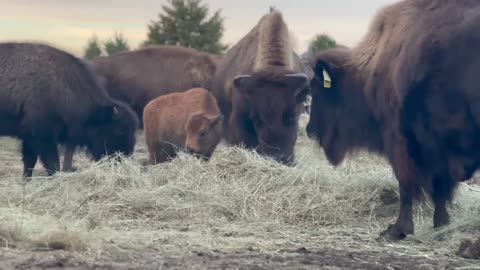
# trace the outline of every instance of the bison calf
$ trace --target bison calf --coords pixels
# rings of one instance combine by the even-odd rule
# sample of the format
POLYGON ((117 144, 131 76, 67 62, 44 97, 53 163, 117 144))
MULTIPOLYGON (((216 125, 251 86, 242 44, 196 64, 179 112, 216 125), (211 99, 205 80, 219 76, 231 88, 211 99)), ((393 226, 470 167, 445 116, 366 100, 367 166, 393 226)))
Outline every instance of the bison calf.
POLYGON ((42 161, 49 175, 51 175, 60 169, 57 144, 76 145, 85 145, 96 161, 103 156, 117 152, 128 154, 132 153, 135 145, 135 131, 138 126, 138 121, 133 112, 124 104, 111 99, 98 84, 94 76, 84 62, 70 54, 47 45, 32 43, 0 43, 0 136, 10 136, 19 138, 22 142, 22 150, 25 176, 31 177, 38 158, 42 161))
POLYGON ((194 88, 182 93, 174 93, 158 97, 148 103, 144 110, 143 116, 143 120, 146 142, 149 153, 149 160, 150 164, 162 163, 175 157, 177 149, 183 149, 206 160, 210 158, 213 152, 220 141, 223 133, 222 129, 223 117, 217 105, 216 98, 206 90, 202 88, 194 88))

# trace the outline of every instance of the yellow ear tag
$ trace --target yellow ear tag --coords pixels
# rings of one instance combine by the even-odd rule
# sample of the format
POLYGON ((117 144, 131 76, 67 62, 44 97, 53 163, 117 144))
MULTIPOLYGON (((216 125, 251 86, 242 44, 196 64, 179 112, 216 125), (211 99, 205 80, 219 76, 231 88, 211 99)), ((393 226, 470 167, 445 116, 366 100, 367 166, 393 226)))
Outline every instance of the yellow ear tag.
POLYGON ((331 80, 330 76, 327 71, 326 71, 324 67, 323 70, 324 84, 324 88, 331 88, 331 80))

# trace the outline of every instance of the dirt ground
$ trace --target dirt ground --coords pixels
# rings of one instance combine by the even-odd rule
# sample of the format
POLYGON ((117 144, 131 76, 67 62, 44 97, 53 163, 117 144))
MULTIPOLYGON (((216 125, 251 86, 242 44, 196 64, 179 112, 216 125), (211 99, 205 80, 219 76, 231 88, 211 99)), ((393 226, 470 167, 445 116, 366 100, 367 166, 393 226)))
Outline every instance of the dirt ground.
POLYGON ((250 250, 240 250, 225 252, 214 250, 197 250, 181 256, 162 256, 158 254, 137 254, 127 258, 119 258, 115 261, 105 258, 89 259, 75 254, 62 251, 40 251, 0 250, 0 269, 259 269, 379 269, 480 269, 480 263, 476 265, 471 262, 448 258, 430 258, 421 256, 417 257, 403 255, 363 251, 354 252, 334 249, 308 250, 304 248, 293 250, 280 250, 275 253, 265 254, 250 250))
MULTIPOLYGON (((457 253, 461 243, 443 242, 435 240, 429 241, 411 239, 403 243, 390 243, 383 240, 373 239, 371 235, 377 235, 381 227, 372 229, 364 228, 360 225, 359 234, 349 235, 350 231, 338 229, 330 231, 327 224, 323 226, 309 227, 309 222, 304 226, 277 225, 283 229, 267 233, 248 233, 248 224, 240 223, 216 230, 206 230, 194 226, 191 232, 187 232, 184 228, 172 223, 162 227, 176 232, 143 249, 108 248, 108 252, 91 249, 87 252, 52 245, 48 249, 39 246, 25 245, 20 241, 7 243, 0 230, 0 245, 9 247, 0 248, 0 269, 480 269, 480 248, 470 248, 469 254, 478 260, 460 258, 457 253), (218 243, 227 243, 231 241, 231 248, 224 248, 228 244, 201 244, 206 240, 218 243), (189 233, 200 237, 185 237, 189 233), (240 230, 234 230, 234 226, 244 227, 240 230)), ((18 151, 18 142, 8 139, 0 139, 0 179, 20 174, 22 165, 18 151)), ((37 165, 37 173, 42 176, 42 166, 37 165)), ((2 202, 1 208, 8 207, 9 202, 2 202)), ((81 167, 86 165, 77 161, 76 165, 81 167)), ((145 149, 140 147, 138 151, 145 154, 145 149)), ((0 212, 0 223, 4 220, 0 212)), ((128 229, 120 227, 119 231, 128 229)))

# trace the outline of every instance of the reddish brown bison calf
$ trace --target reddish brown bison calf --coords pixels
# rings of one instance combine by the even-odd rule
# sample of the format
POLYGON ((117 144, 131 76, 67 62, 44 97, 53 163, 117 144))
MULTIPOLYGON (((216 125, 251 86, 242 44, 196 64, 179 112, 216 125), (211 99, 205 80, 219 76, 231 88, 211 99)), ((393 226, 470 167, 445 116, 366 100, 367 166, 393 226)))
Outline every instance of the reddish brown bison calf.
POLYGON ((311 116, 307 129, 309 135, 317 138, 330 162, 336 165, 342 161, 348 152, 358 149, 364 149, 384 155, 389 161, 399 182, 400 198, 400 209, 397 221, 381 234, 389 239, 402 239, 414 232, 412 209, 414 199, 421 199, 422 190, 431 196, 435 207, 433 222, 435 228, 448 224, 450 219, 445 205, 452 199, 457 183, 471 178, 480 161, 480 78, 478 74, 480 67, 480 55, 478 51, 480 44, 480 1, 464 0, 406 0, 383 8, 375 17, 366 36, 355 49, 333 49, 320 53, 312 65, 317 76, 312 83, 312 101, 311 116))
POLYGON ((110 98, 105 91, 98 84, 94 76, 85 64, 79 59, 65 52, 43 44, 27 43, 0 43, 0 136, 10 136, 19 138, 22 142, 22 150, 25 176, 30 178, 39 156, 49 176, 59 170, 59 156, 57 148, 58 144, 86 146, 96 161, 103 156, 119 152, 127 155, 133 153, 135 142, 135 131, 138 126, 138 120, 132 111, 124 104, 110 98))
POLYGON ((146 142, 149 153, 149 160, 150 164, 162 163, 175 157, 177 150, 185 149, 187 151, 206 160, 210 158, 216 147, 220 141, 222 136, 222 123, 223 117, 217 105, 217 103, 213 95, 203 88, 194 88, 182 93, 174 93, 158 97, 148 103, 144 110, 143 119, 146 142))

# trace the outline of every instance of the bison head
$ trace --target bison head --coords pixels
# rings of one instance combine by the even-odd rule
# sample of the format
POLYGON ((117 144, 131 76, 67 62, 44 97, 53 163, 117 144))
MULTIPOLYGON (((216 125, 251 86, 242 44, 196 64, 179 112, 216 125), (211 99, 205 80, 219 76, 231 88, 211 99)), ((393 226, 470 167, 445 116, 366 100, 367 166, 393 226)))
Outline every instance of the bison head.
POLYGON ((343 161, 348 152, 356 148, 367 148, 371 150, 375 150, 380 147, 378 127, 377 123, 367 104, 363 91, 363 83, 359 73, 351 63, 351 50, 344 48, 325 50, 318 55, 312 65, 316 76, 311 82, 311 109, 309 122, 306 128, 308 136, 315 139, 323 148, 330 163, 337 165, 343 161))
POLYGON ((192 113, 185 126, 186 134, 186 138, 185 147, 187 151, 206 160, 210 159, 211 156, 222 137, 223 133, 223 115, 219 114, 213 115, 208 115, 202 112, 192 113))
POLYGON ((233 83, 234 88, 233 95, 234 103, 233 114, 236 115, 236 125, 240 125, 244 132, 243 136, 250 138, 250 146, 254 146, 260 154, 267 156, 285 164, 291 164, 294 160, 294 148, 297 137, 298 125, 298 120, 302 105, 309 92, 309 79, 307 75, 303 73, 294 73, 283 68, 279 67, 270 67, 266 69, 258 71, 250 75, 239 75, 234 78, 233 83))
POLYGON ((139 122, 137 117, 133 111, 126 105, 117 101, 114 104, 105 106, 98 110, 87 128, 88 137, 87 150, 92 156, 94 160, 98 161, 103 157, 118 153, 129 157, 133 153, 136 140, 135 133, 139 126, 139 122))

